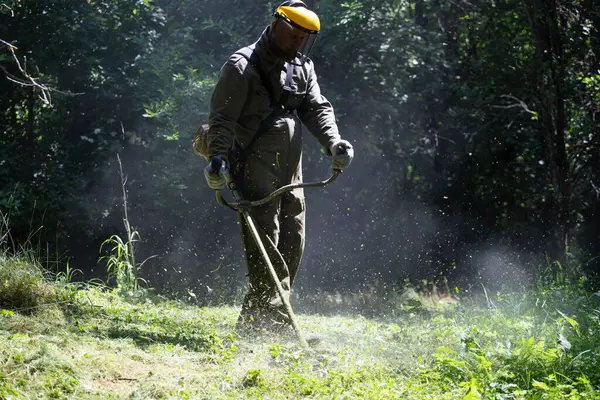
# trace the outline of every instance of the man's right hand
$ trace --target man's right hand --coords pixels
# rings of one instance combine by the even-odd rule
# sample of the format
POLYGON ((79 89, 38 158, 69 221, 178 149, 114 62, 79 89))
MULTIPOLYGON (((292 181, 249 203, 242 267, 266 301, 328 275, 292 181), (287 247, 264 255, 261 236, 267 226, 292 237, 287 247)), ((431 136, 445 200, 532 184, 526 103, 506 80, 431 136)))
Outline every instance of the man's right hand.
POLYGON ((330 151, 333 157, 332 161, 333 169, 341 171, 348 167, 352 161, 354 156, 354 152, 353 147, 347 140, 341 140, 332 144, 330 151))
POLYGON ((204 173, 206 181, 209 187, 214 190, 223 190, 226 184, 224 176, 220 173, 220 169, 216 170, 213 165, 215 163, 211 162, 211 163, 207 165, 204 169, 204 173))

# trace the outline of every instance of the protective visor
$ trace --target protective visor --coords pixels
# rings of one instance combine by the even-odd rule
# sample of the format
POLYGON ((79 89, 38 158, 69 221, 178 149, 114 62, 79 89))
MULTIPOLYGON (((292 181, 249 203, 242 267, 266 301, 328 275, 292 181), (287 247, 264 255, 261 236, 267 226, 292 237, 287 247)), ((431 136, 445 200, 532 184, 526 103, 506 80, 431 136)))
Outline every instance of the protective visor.
POLYGON ((314 12, 302 7, 295 7, 281 6, 276 10, 275 15, 279 20, 279 21, 285 23, 292 30, 298 30, 302 32, 306 35, 298 51, 298 57, 302 63, 306 60, 316 40, 320 27, 320 22, 318 17, 314 12))

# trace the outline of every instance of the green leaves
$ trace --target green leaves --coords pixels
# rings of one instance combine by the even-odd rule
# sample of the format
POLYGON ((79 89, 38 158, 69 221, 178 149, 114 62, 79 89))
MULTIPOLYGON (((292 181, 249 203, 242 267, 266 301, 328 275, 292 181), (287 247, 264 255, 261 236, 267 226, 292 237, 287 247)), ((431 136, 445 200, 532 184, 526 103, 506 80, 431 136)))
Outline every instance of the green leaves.
POLYGON ((574 319, 570 317, 569 317, 559 310, 556 311, 560 314, 560 315, 564 321, 565 321, 576 331, 577 335, 580 335, 579 327, 579 323, 574 319))
POLYGON ((100 257, 99 261, 105 260, 107 269, 109 282, 114 279, 119 290, 126 292, 130 291, 135 293, 139 288, 139 283, 145 280, 138 276, 138 265, 134 265, 131 260, 131 243, 137 241, 136 236, 139 240, 139 232, 133 231, 130 238, 125 242, 119 235, 113 235, 104 241, 100 247, 100 253, 106 245, 113 247, 109 249, 109 254, 100 257))
POLYGON ((463 400, 479 400, 482 398, 481 394, 477 388, 477 382, 475 378, 474 377, 468 385, 468 390, 464 397, 463 396, 463 400))

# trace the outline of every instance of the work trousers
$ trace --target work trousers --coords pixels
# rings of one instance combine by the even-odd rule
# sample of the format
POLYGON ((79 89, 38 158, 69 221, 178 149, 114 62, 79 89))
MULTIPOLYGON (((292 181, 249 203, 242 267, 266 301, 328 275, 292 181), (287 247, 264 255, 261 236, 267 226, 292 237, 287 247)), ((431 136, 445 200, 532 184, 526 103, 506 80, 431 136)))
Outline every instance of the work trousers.
MULTIPOLYGON (((252 144, 244 156, 242 171, 236 180, 241 183, 241 192, 244 199, 252 201, 262 199, 281 186, 302 181, 302 143, 300 123, 294 118, 282 118, 271 130, 261 134, 252 144)), ((249 212, 262 242, 284 290, 286 299, 290 300, 290 292, 301 263, 305 244, 305 202, 303 189, 296 189, 281 195, 264 205, 251 208, 249 212)), ((241 234, 249 281, 247 291, 238 320, 238 329, 278 329, 290 323, 281 299, 257 244, 244 217, 240 214, 241 234)))

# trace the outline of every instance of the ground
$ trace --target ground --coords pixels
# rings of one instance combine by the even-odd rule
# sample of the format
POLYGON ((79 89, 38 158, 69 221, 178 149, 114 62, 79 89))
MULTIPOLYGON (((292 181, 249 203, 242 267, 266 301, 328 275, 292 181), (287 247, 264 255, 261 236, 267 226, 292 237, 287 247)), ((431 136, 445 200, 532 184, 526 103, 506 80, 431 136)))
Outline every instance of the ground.
POLYGON ((104 289, 89 287, 70 291, 66 299, 37 305, 34 309, 19 311, 4 309, 0 316, 0 398, 161 399, 489 399, 599 398, 600 376, 600 301, 596 294, 541 292, 533 294, 496 295, 480 303, 466 299, 453 303, 437 303, 429 299, 420 304, 415 299, 409 304, 399 304, 387 314, 378 317, 297 315, 303 333, 319 333, 324 340, 314 348, 305 350, 298 345, 293 335, 286 338, 263 337, 253 340, 237 338, 233 332, 238 309, 234 306, 205 307, 149 296, 128 296, 104 289))

